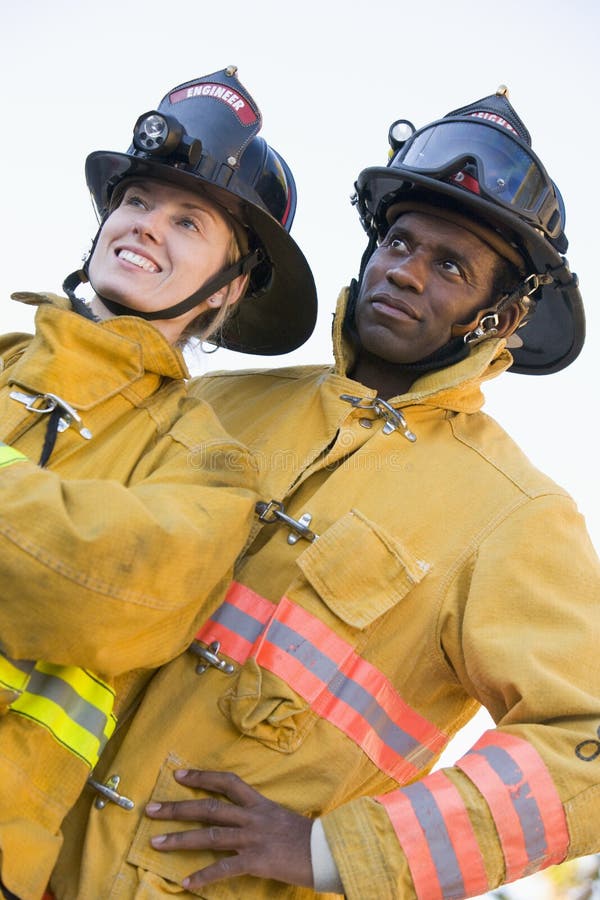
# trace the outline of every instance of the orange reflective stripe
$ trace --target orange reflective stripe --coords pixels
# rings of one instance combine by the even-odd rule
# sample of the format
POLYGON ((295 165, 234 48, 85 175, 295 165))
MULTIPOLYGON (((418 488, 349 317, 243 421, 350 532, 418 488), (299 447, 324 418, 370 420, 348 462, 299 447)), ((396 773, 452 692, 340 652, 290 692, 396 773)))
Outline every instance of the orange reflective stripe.
POLYGON ((426 897, 430 900, 444 900, 438 875, 431 853, 428 841, 416 815, 410 800, 405 794, 403 790, 397 790, 390 794, 380 796, 376 799, 385 806, 403 851, 404 851, 411 874, 417 899, 426 897))
POLYGON ((356 654, 352 647, 319 619, 283 597, 277 608, 277 612, 252 652, 258 664, 280 677, 311 705, 314 711, 339 729, 356 743, 379 768, 400 782, 414 778, 421 768, 429 764, 447 742, 446 735, 408 706, 381 672, 356 654))
POLYGON ((385 807, 408 862, 417 897, 432 900, 471 896, 485 892, 489 887, 482 855, 463 800, 458 790, 443 771, 438 771, 414 784, 377 798, 385 807))
POLYGON ((447 736, 405 703, 382 673, 355 653, 354 648, 316 617, 284 598, 276 605, 239 583, 233 583, 224 602, 197 634, 196 639, 208 644, 219 640, 221 652, 241 664, 252 655, 260 665, 276 674, 312 705, 314 711, 352 739, 381 770, 401 783, 416 777, 422 768, 430 764, 447 743, 447 736))
POLYGON ((233 582, 230 587, 223 603, 197 633, 195 639, 207 644, 217 641, 221 644, 221 652, 241 664, 247 659, 256 640, 264 629, 266 623, 271 617, 276 608, 274 604, 240 583, 233 582))
POLYGON ((505 859, 507 881, 518 879, 547 866, 559 863, 565 858, 568 848, 569 838, 563 806, 550 774, 536 749, 528 742, 509 733, 492 730, 484 734, 471 750, 457 764, 483 795, 493 816, 505 859))

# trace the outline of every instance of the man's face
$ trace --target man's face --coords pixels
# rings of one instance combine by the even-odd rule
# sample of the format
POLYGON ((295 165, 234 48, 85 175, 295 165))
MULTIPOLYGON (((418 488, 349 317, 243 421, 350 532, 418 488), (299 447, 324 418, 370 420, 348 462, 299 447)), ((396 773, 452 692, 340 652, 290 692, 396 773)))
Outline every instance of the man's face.
POLYGON ((361 345, 367 352, 388 362, 400 364, 418 362, 450 341, 452 324, 469 322, 477 310, 489 305, 491 287, 499 257, 492 249, 469 231, 446 220, 422 213, 410 212, 402 215, 390 228, 384 240, 372 256, 365 271, 356 309, 356 325, 361 345))
MULTIPOLYGON (((120 205, 110 214, 104 225, 89 265, 90 279, 96 293, 136 310, 149 311, 164 309, 190 296, 225 265, 232 232, 217 207, 197 193, 159 182, 148 180, 133 183, 127 187, 120 205)), ((197 308, 186 316, 192 318, 199 313, 197 308)))

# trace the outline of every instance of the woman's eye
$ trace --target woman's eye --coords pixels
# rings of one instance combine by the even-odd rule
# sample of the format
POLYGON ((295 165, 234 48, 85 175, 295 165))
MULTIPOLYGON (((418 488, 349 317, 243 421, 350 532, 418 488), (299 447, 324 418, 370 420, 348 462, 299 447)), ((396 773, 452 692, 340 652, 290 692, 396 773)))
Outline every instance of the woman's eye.
POLYGON ((128 205, 141 208, 145 208, 145 203, 143 199, 137 195, 130 195, 126 197, 125 202, 128 205))
POLYGON ((180 225, 182 225, 185 229, 190 230, 198 230, 196 223, 192 219, 186 218, 180 219, 180 225))

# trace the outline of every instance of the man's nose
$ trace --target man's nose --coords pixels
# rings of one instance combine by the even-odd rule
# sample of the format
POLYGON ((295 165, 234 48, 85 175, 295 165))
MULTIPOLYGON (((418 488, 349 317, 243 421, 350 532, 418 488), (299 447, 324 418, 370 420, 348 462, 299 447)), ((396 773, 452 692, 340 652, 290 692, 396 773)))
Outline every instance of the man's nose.
POLYGON ((393 284, 399 287, 408 288, 420 294, 424 290, 426 277, 426 269, 424 260, 420 259, 417 254, 412 254, 398 259, 393 260, 388 267, 386 273, 386 278, 393 284))

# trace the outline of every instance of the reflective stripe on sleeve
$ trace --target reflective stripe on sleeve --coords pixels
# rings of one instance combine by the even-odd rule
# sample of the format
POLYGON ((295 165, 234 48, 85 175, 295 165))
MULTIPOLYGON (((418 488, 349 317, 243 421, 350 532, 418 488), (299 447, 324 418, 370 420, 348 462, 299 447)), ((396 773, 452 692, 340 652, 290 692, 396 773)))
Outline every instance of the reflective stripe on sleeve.
POLYGON ((19 451, 8 445, 0 443, 0 468, 10 465, 15 462, 25 460, 28 458, 19 451))
POLYGON ((461 795, 443 771, 438 771, 413 784, 377 798, 385 807, 407 860, 413 881, 416 897, 431 900, 453 900, 483 893, 489 888, 482 855, 461 795))
POLYGON ((485 733, 469 752, 456 764, 476 786, 487 802, 498 832, 505 860, 507 882, 518 879, 547 866, 560 863, 565 857, 568 849, 569 839, 564 810, 558 793, 546 766, 533 745, 517 736, 505 732, 492 730, 485 733))
POLYGON ((60 666, 44 662, 25 663, 0 656, 0 683, 20 693, 10 705, 9 712, 23 716, 46 728, 59 743, 92 767, 96 764, 103 749, 115 728, 116 718, 113 713, 114 693, 110 687, 91 673, 78 667, 60 666))
POLYGON ((0 653, 0 684, 5 687, 20 693, 25 689, 31 673, 35 665, 34 661, 12 660, 0 653))

